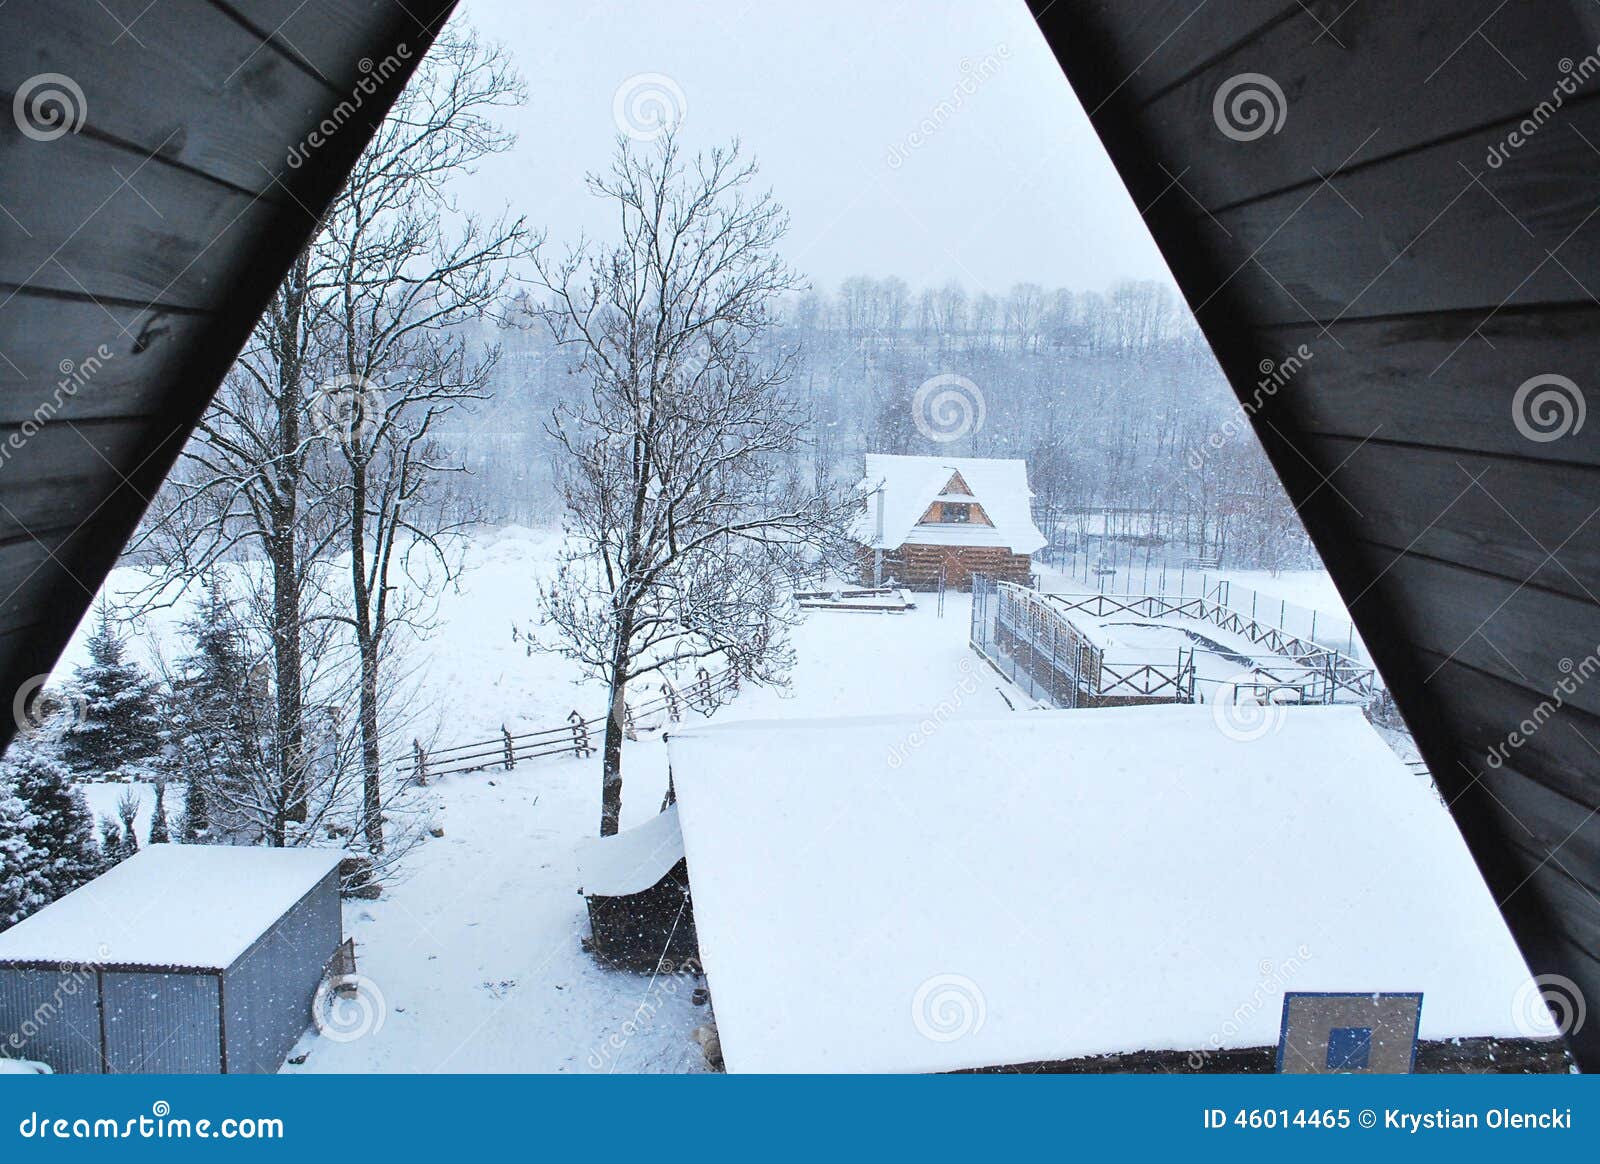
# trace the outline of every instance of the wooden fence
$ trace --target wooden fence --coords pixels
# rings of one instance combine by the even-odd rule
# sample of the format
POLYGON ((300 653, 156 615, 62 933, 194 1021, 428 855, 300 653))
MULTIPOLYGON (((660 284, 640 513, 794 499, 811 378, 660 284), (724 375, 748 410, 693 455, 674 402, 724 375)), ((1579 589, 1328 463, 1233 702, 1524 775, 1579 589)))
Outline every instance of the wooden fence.
MULTIPOLYGON (((397 773, 423 785, 432 777, 494 769, 509 770, 527 761, 565 755, 584 757, 595 753, 601 742, 608 715, 585 718, 575 708, 561 726, 514 734, 503 726, 498 736, 429 751, 415 740, 411 757, 394 763, 397 773)), ((659 684, 660 694, 639 704, 625 703, 624 734, 630 739, 677 722, 690 710, 708 716, 740 690, 740 676, 737 666, 713 672, 701 667, 692 683, 677 687, 667 678, 659 684)))

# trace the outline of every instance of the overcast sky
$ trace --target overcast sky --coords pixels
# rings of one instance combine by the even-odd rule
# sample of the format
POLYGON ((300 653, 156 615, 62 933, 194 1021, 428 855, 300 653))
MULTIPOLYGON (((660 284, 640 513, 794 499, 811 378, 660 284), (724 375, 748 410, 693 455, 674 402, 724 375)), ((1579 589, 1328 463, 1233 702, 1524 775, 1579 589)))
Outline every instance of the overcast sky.
POLYGON ((510 203, 562 243, 584 228, 603 237, 609 220, 581 186, 584 172, 604 167, 615 141, 618 89, 632 96, 636 130, 657 98, 682 110, 684 136, 696 148, 740 136, 792 219, 787 258, 822 288, 851 275, 898 275, 917 288, 957 280, 972 290, 999 293, 1017 281, 1099 290, 1118 278, 1168 278, 1165 266, 1022 0, 820 0, 774 5, 755 0, 595 0, 586 3, 467 0, 460 16, 509 48, 528 85, 530 102, 507 120, 520 138, 516 151, 487 165, 462 189, 463 204, 485 212, 510 203))

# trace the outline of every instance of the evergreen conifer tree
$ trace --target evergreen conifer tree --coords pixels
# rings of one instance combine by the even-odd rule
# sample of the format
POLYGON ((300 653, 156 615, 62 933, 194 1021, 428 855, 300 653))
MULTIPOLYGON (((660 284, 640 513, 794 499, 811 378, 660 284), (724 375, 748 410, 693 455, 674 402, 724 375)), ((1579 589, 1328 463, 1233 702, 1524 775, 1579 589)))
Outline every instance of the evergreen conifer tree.
POLYGON ((120 826, 114 818, 103 815, 99 819, 100 845, 104 856, 103 865, 106 870, 114 867, 128 855, 125 850, 125 840, 120 826))
POLYGON ((24 804, 32 819, 28 832, 29 843, 40 858, 51 901, 70 892, 103 871, 103 854, 96 842, 94 820, 81 790, 72 787, 70 774, 63 764, 26 739, 17 739, 7 753, 0 782, 8 784, 24 804))
POLYGON ((0 783, 0 932, 20 921, 50 901, 50 884, 45 874, 43 856, 33 848, 29 836, 34 820, 23 801, 4 783, 0 783))
POLYGON ((155 800, 148 840, 151 845, 170 843, 171 837, 165 802, 166 781, 159 781, 155 787, 155 800))
POLYGON ((156 685, 137 663, 127 659, 125 645, 116 634, 103 604, 98 625, 87 641, 91 661, 75 670, 74 684, 78 713, 63 735, 61 759, 79 780, 92 780, 153 777, 160 765, 161 727, 156 685))
POLYGON ((173 681, 171 720, 174 755, 187 783, 180 836, 187 843, 206 843, 227 825, 218 819, 218 808, 239 797, 250 782, 250 774, 261 762, 260 747, 271 718, 268 692, 252 674, 245 647, 245 635, 218 575, 208 578, 207 591, 193 617, 184 624, 192 648, 181 660, 179 676, 173 681))

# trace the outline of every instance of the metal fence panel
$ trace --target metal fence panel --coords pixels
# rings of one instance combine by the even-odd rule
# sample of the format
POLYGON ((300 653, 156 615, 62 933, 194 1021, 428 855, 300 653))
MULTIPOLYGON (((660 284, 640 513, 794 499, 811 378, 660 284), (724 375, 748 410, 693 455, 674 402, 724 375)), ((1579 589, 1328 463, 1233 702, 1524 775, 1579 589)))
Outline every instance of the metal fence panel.
POLYGON ((338 877, 335 872, 290 911, 224 975, 223 992, 228 1073, 275 1073, 292 1047, 312 1022, 312 1001, 330 960, 343 939, 338 877))
POLYGON ((94 968, 68 966, 44 969, 0 969, 0 1056, 41 1061, 58 1073, 98 1073, 102 1072, 98 986, 94 968))
POLYGON ((211 1074, 222 1070, 219 1024, 220 976, 214 973, 179 973, 106 971, 102 976, 107 1066, 111 1073, 174 1074, 211 1074))

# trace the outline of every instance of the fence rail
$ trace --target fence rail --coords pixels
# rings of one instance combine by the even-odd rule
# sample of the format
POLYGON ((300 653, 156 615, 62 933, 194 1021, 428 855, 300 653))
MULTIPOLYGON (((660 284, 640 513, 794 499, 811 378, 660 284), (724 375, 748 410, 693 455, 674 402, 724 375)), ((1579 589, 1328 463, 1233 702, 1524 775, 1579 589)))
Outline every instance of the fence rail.
POLYGON ((1350 698, 1365 700, 1378 690, 1374 669, 1333 649, 1231 609, 1216 598, 1217 592, 1196 596, 1043 593, 982 577, 974 579, 971 644, 1004 674, 1033 697, 1064 708, 1128 700, 1195 701, 1197 684, 1215 681, 1198 679, 1193 648, 1178 648, 1171 663, 1147 660, 1122 662, 1112 658, 1067 616, 1076 611, 1097 620, 1124 614, 1149 621, 1176 615, 1238 634, 1267 651, 1239 657, 1261 676, 1260 687, 1272 689, 1274 699, 1291 696, 1298 702, 1324 704, 1350 698))
POLYGON ((1311 673, 1313 679, 1297 681, 1307 686, 1310 702, 1334 702, 1342 691, 1364 700, 1376 693, 1378 685, 1374 669, 1341 652, 1232 608, 1224 601, 1228 592, 1224 585, 1201 597, 1153 595, 1125 596, 1095 593, 1081 595, 1049 594, 1044 597, 1067 611, 1080 611, 1098 619, 1124 613, 1143 618, 1157 619, 1176 615, 1213 624, 1220 629, 1241 635, 1255 645, 1265 646, 1272 655, 1287 661, 1288 665, 1311 673))
MULTIPOLYGON (((431 750, 414 740, 411 757, 394 763, 395 772, 421 784, 434 777, 493 769, 510 770, 523 762, 563 755, 588 756, 597 750, 596 736, 609 718, 608 714, 586 718, 574 708, 564 725, 514 734, 503 726, 498 736, 431 750)), ((697 711, 708 716, 739 691, 741 677, 737 667, 731 666, 713 673, 702 666, 691 683, 677 686, 664 677, 659 686, 660 694, 637 704, 624 702, 624 736, 633 740, 641 732, 650 732, 680 721, 685 711, 697 711)))

